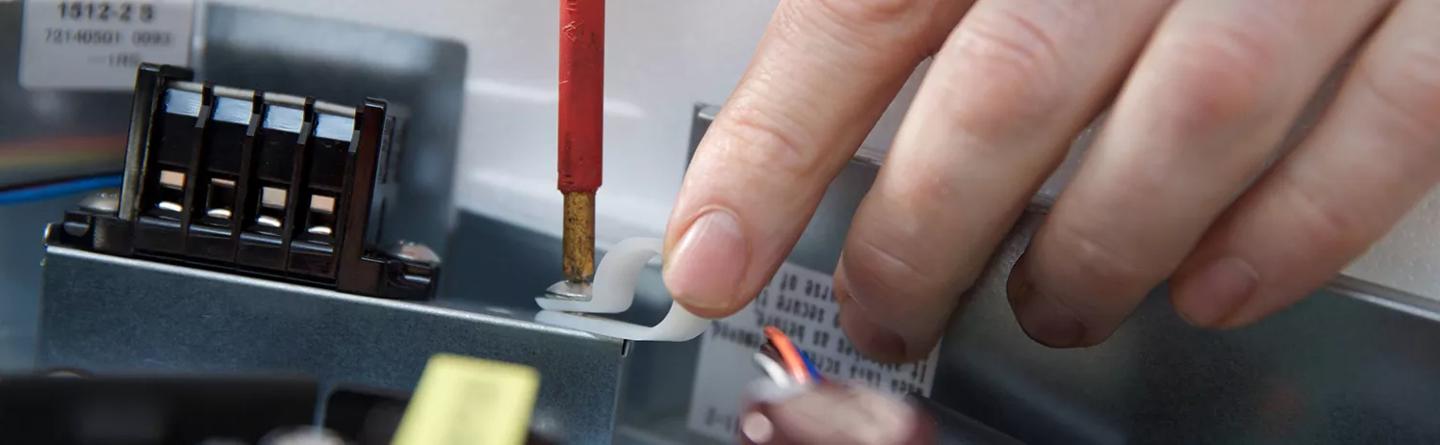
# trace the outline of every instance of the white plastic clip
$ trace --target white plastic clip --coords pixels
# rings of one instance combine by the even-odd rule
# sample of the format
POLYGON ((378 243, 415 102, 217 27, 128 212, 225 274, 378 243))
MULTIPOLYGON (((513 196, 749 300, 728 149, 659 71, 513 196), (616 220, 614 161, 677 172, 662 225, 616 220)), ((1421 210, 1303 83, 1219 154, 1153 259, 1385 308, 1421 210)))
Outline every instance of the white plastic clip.
POLYGON ((659 238, 631 238, 622 241, 609 250, 598 265, 591 287, 591 298, 587 300, 566 300, 550 298, 536 298, 536 302, 543 310, 536 315, 536 320, 543 323, 572 328, 623 339, 645 341, 687 341, 701 334, 709 325, 709 321, 693 314, 674 302, 664 319, 654 326, 646 326, 587 315, 595 313, 620 313, 629 309, 635 297, 635 288, 640 275, 649 261, 662 253, 663 243, 659 238))

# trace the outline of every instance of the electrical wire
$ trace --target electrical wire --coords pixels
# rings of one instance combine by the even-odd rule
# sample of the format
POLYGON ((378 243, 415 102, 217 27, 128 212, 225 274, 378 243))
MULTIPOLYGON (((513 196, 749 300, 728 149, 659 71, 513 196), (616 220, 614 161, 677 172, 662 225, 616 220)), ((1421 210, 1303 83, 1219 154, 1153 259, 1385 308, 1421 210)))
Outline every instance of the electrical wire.
POLYGON ((818 382, 822 382, 825 380, 823 376, 815 365, 809 354, 805 353, 804 351, 800 351, 801 358, 812 379, 818 382))
POLYGON ((781 356, 785 368, 798 384, 811 384, 811 376, 798 350, 786 335, 780 330, 773 326, 766 326, 764 331, 770 342, 781 356))
POLYGON ((779 387, 786 388, 793 386, 794 382, 781 365, 773 359, 759 352, 755 352, 752 358, 757 366, 779 387))
POLYGON ((64 179, 57 181, 17 186, 0 190, 0 205, 11 205, 52 199, 92 190, 118 187, 122 184, 123 177, 119 175, 104 175, 64 179))
POLYGON ((767 339, 767 342, 761 345, 760 351, 773 360, 777 363, 783 363, 783 360, 778 351, 767 339))
POLYGON ((107 174, 123 166, 126 140, 124 133, 94 136, 45 137, 14 139, 0 138, 0 188, 12 188, 30 183, 49 182, 59 179, 94 175, 107 174))

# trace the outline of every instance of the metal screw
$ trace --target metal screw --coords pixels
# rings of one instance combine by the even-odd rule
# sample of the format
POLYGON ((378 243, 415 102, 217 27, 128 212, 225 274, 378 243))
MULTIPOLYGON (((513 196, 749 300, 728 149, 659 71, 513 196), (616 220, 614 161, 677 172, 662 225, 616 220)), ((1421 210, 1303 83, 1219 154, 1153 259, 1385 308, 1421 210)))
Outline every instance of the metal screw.
POLYGON ((119 195, 115 190, 106 190, 94 193, 80 201, 79 207, 88 211, 95 213, 114 214, 118 211, 120 202, 119 195))
POLYGON ((260 440, 260 445, 344 445, 345 441, 337 434, 329 430, 319 427, 301 427, 283 428, 273 430, 260 440))
POLYGON ((385 251, 389 255, 394 258, 409 262, 418 263, 432 266, 438 266, 441 262, 440 257, 430 248, 424 244, 408 241, 401 240, 389 246, 385 251))
POLYGON ((563 300, 580 301, 589 301, 592 297, 592 291, 590 282, 575 282, 567 280, 562 280, 546 288, 545 295, 547 298, 563 300))
POLYGON ((46 377, 59 378, 83 378, 85 375, 77 370, 67 369, 55 369, 46 373, 46 377))

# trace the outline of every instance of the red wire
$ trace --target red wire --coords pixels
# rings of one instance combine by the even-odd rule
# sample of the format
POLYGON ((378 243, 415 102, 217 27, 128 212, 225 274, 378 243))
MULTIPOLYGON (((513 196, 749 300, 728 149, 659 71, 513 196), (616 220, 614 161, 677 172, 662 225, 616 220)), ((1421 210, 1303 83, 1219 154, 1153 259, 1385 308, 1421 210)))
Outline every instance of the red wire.
POLYGON ((810 383, 811 378, 808 370, 798 350, 786 335, 780 330, 773 326, 765 326, 764 332, 781 356, 784 365, 792 377, 796 379, 797 383, 804 384, 810 383))
POLYGON ((602 176, 602 140, 604 69, 604 0, 560 0, 558 134, 558 187, 561 192, 594 192, 600 187, 602 176))

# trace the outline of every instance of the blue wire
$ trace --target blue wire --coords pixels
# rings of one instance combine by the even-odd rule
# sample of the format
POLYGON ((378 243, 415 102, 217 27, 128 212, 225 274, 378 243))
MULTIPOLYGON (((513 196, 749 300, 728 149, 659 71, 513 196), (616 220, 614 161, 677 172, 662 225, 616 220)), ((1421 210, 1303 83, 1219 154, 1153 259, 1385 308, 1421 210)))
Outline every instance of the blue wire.
POLYGON ((808 354, 803 351, 799 352, 808 372, 815 381, 824 381, 824 376, 820 373, 808 354))
POLYGON ((122 183, 124 177, 120 175, 107 175, 78 178, 57 182, 24 187, 16 189, 0 191, 0 205, 9 205, 26 203, 58 198, 82 192, 99 189, 119 187, 122 183))

